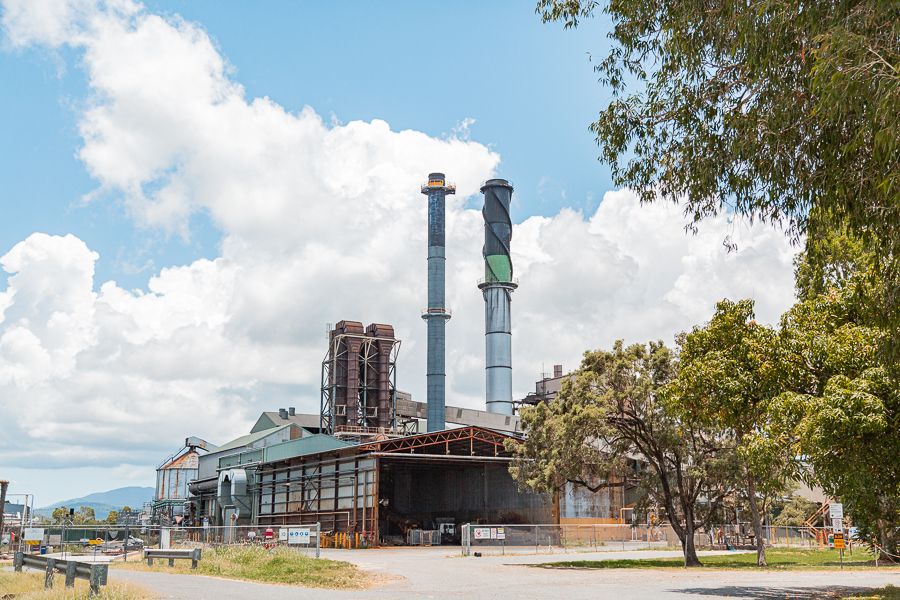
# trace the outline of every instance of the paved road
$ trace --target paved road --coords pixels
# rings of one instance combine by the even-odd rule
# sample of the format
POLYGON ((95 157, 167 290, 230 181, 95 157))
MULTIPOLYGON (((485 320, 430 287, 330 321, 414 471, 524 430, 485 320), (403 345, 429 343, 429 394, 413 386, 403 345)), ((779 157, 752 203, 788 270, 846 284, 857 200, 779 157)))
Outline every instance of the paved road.
MULTIPOLYGON (((356 551, 324 550, 324 557, 350 561, 384 578, 386 582, 369 590, 331 591, 245 582, 198 576, 112 570, 110 581, 129 581, 153 590, 163 599, 194 600, 220 600, 262 598, 266 600, 309 599, 469 599, 583 599, 612 598, 616 600, 682 598, 800 599, 836 598, 837 594, 890 584, 900 586, 900 571, 789 572, 648 570, 619 569, 601 570, 550 570, 531 568, 528 564, 570 559, 573 555, 462 557, 448 554, 445 548, 356 551)), ((584 559, 648 558, 678 556, 678 552, 644 551, 640 552, 607 552, 577 555, 584 559)))

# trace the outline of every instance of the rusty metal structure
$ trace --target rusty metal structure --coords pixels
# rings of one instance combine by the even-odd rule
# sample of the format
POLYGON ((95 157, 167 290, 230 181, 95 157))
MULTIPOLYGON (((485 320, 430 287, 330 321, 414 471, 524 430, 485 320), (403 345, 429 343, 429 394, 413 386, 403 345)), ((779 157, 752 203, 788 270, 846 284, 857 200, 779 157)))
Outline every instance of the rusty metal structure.
POLYGON ((396 361, 401 342, 395 338, 392 325, 372 323, 367 328, 357 321, 342 320, 330 331, 328 350, 322 363, 321 378, 320 432, 342 438, 359 438, 396 433, 396 361))

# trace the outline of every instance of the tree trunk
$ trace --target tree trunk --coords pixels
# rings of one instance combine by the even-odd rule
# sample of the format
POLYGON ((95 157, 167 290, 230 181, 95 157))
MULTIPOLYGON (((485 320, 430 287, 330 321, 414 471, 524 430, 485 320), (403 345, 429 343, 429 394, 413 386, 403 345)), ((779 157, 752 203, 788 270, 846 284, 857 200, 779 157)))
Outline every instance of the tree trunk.
POLYGON ((748 497, 753 523, 757 553, 757 565, 761 567, 767 566, 765 554, 765 543, 763 535, 763 527, 756 495, 755 482, 753 477, 748 474, 748 497))
POLYGON ((691 514, 691 519, 686 519, 682 544, 685 567, 697 567, 702 565, 697 555, 694 538, 695 528, 693 520, 693 514, 691 514))

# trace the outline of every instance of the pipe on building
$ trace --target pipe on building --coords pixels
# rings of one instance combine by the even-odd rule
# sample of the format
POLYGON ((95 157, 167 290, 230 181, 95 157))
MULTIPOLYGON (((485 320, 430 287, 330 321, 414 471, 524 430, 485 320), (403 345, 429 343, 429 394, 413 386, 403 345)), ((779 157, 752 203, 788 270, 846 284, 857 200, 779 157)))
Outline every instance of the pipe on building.
POLYGON ((511 327, 511 294, 517 287, 514 277, 510 253, 512 226, 509 209, 513 187, 506 179, 490 179, 481 188, 484 198, 483 214, 485 233, 483 252, 485 268, 485 278, 478 286, 482 291, 485 302, 486 392, 486 407, 488 412, 513 415, 512 392, 511 327))
POLYGON ((428 196, 428 247, 427 262, 428 284, 428 304, 422 316, 427 325, 427 370, 426 374, 427 426, 428 432, 445 430, 445 381, 446 377, 445 360, 445 326, 451 315, 445 305, 445 196, 451 194, 455 194, 455 185, 447 184, 444 173, 431 173, 428 178, 428 182, 421 187, 421 193, 428 196))

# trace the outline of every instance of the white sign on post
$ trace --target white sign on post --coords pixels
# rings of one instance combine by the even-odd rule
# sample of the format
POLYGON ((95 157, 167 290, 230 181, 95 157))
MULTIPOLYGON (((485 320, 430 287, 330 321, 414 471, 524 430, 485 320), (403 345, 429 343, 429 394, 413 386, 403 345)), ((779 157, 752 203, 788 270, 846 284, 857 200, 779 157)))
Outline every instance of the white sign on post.
POLYGON ((837 520, 843 519, 843 507, 841 503, 833 503, 829 505, 829 516, 832 521, 837 520))
POLYGON ((310 530, 306 528, 290 528, 288 531, 288 544, 299 544, 308 545, 310 542, 310 530))
POLYGON ((844 529, 841 517, 836 519, 832 519, 832 525, 834 533, 843 533, 844 529))
POLYGON ((279 541, 288 541, 288 529, 286 528, 280 528, 278 531, 278 537, 279 541))
POLYGON ((43 528, 25 528, 23 534, 23 539, 26 541, 35 541, 39 542, 43 541, 45 529, 43 528))
POLYGON ((479 540, 486 539, 490 539, 491 535, 491 528, 478 527, 473 529, 474 539, 479 540))

